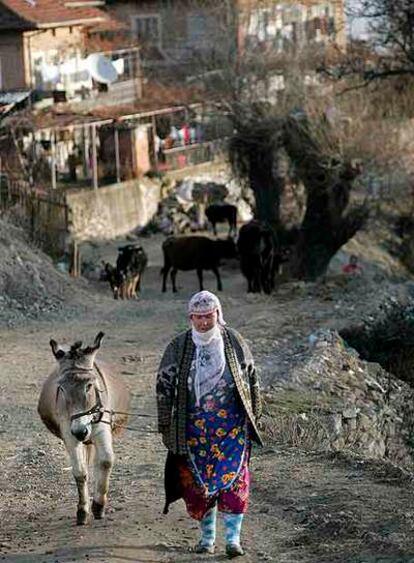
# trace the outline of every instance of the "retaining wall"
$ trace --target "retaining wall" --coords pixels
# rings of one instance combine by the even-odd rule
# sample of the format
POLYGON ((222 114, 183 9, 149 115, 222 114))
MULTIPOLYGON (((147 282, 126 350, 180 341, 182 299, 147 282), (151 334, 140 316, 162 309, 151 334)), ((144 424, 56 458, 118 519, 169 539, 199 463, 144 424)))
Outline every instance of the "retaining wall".
POLYGON ((84 190, 67 193, 67 202, 69 209, 69 233, 74 240, 81 241, 97 239, 110 239, 127 234, 135 228, 145 226, 156 212, 160 198, 160 184, 146 178, 142 178, 108 186, 97 190, 84 190))

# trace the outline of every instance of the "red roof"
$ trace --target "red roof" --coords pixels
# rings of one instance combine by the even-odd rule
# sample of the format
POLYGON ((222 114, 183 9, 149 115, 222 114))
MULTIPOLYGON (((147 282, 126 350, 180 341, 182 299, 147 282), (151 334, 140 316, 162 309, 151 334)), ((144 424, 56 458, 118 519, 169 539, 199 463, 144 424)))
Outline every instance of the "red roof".
POLYGON ((69 7, 65 6, 64 0, 0 0, 0 4, 2 4, 19 17, 28 22, 33 23, 35 27, 40 28, 65 26, 66 25, 97 22, 106 19, 106 14, 101 10, 95 7, 69 7))

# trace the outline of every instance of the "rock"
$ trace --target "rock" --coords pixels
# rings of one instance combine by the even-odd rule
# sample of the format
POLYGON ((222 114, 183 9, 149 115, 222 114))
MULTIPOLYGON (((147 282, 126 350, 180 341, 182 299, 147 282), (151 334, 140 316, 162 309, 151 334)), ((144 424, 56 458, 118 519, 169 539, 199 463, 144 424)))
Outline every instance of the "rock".
POLYGON ((359 411, 356 407, 350 407, 346 409, 342 412, 342 414, 343 418, 348 419, 352 419, 356 418, 359 411))

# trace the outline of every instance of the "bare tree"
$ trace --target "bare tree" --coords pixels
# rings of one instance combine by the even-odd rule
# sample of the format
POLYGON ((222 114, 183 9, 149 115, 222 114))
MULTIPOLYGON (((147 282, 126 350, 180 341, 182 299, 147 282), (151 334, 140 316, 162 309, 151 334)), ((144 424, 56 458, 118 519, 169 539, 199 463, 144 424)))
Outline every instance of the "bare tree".
POLYGON ((205 48, 201 43, 194 53, 197 71, 191 78, 203 88, 207 98, 216 100, 233 122, 234 132, 229 144, 229 157, 235 174, 253 190, 256 203, 256 217, 272 227, 277 239, 283 240, 286 229, 281 220, 280 205, 286 179, 281 165, 286 155, 305 189, 306 209, 296 245, 293 275, 300 278, 312 279, 324 273, 332 256, 363 224, 367 216, 367 209, 363 206, 352 207, 351 191, 361 168, 352 166, 351 159, 344 149, 345 127, 341 130, 342 138, 333 129, 321 110, 319 114, 310 107, 308 100, 318 89, 316 105, 322 102, 326 110, 329 105, 323 94, 326 87, 321 81, 312 87, 305 83, 305 78, 312 78, 321 50, 321 46, 283 40, 283 48, 279 48, 274 39, 267 42, 263 27, 258 31, 258 23, 263 11, 268 10, 270 15, 277 6, 276 2, 244 2, 241 11, 235 11, 233 2, 213 3, 206 0, 194 0, 185 4, 213 10, 220 33, 219 52, 205 48), (216 10, 223 10, 219 16, 216 10))
POLYGON ((267 223, 276 231, 280 231, 282 227, 280 220, 280 202, 283 191, 285 178, 279 172, 277 164, 280 153, 283 146, 283 121, 277 117, 266 117, 256 112, 251 117, 234 115, 235 132, 229 143, 229 158, 234 172, 240 180, 245 182, 253 191, 256 204, 256 218, 263 222, 267 223))
MULTIPOLYGON (((336 144, 330 146, 322 144, 312 130, 313 125, 305 115, 294 115, 288 117, 285 123, 285 148, 294 165, 298 175, 304 184, 306 193, 306 211, 300 227, 291 273, 295 277, 302 279, 315 279, 325 273, 332 257, 364 224, 368 216, 368 207, 364 204, 351 204, 351 192, 355 180, 361 171, 360 165, 344 159, 341 155, 336 144)), ((330 125, 326 122, 326 128, 330 130, 330 125)))
POLYGON ((346 52, 337 51, 335 61, 326 61, 321 69, 329 75, 336 78, 353 77, 357 80, 356 86, 365 86, 375 81, 395 78, 396 79, 414 77, 414 3, 410 0, 358 0, 349 10, 348 16, 351 22, 364 22, 363 39, 357 39, 349 44, 346 52))

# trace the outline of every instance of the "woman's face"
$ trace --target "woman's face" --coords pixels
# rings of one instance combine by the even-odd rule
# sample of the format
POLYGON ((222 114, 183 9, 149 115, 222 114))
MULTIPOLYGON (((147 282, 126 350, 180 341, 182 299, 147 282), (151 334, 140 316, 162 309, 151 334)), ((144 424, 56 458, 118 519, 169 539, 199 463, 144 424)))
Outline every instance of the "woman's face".
POLYGON ((215 309, 213 312, 205 314, 191 314, 190 317, 195 330, 198 332, 206 332, 212 329, 217 323, 218 315, 215 309))

